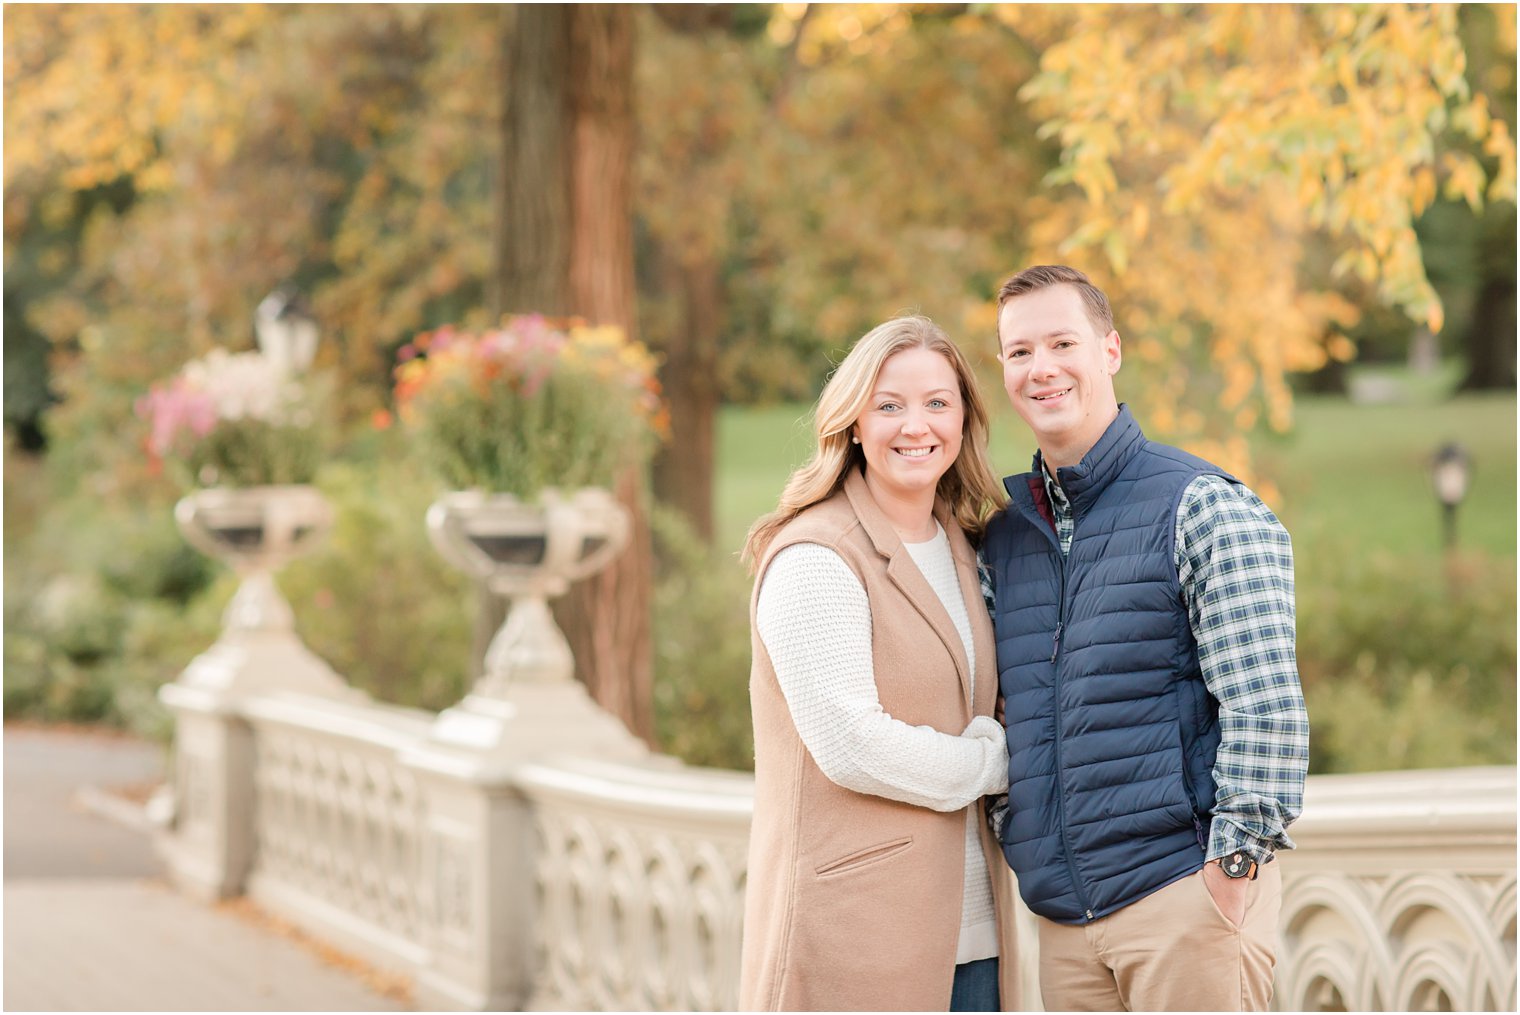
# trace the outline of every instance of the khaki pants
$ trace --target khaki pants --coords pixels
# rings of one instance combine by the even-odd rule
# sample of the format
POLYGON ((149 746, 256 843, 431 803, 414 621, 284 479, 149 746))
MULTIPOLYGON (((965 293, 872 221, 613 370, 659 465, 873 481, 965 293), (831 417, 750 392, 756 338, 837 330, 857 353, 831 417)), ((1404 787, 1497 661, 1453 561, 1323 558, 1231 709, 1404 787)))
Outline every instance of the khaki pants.
POLYGON ((1265 1011, 1270 1004, 1281 906, 1281 876, 1278 862, 1263 865, 1257 879, 1249 884, 1244 924, 1236 926, 1222 914, 1205 886, 1201 870, 1114 913, 1085 925, 1066 925, 1039 918, 1040 987, 1046 1011, 1265 1011))

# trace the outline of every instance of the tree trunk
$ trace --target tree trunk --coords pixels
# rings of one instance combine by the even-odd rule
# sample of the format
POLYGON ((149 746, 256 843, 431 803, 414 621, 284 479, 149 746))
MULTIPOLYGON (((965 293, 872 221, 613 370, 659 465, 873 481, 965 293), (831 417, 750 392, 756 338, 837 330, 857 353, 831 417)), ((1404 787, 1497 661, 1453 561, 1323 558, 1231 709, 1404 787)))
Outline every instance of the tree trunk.
POLYGON ((1514 204, 1494 203, 1486 207, 1479 223, 1476 256, 1479 279, 1469 326, 1462 338, 1467 369, 1459 390, 1513 389, 1516 383, 1516 210, 1514 204))
MULTIPOLYGON (((571 116, 571 251, 569 278, 573 308, 593 324, 618 324, 631 339, 637 337, 632 227, 634 9, 626 6, 578 4, 570 7, 570 35, 574 66, 569 93, 571 116)), ((652 541, 644 508, 645 484, 642 470, 630 467, 620 477, 608 477, 633 521, 630 545, 601 573, 575 587, 557 603, 555 614, 571 643, 579 675, 596 701, 624 721, 632 733, 653 741, 651 612, 653 577, 652 541)))
POLYGON ((598 4, 569 5, 571 46, 575 64, 569 91, 572 128, 570 288, 577 312, 595 323, 618 324, 632 338, 637 336, 632 232, 633 88, 634 23, 632 7, 598 4))
POLYGON ((654 745, 652 640, 650 608, 653 582, 653 548, 647 516, 643 506, 645 484, 640 470, 629 468, 618 478, 615 493, 632 518, 630 545, 599 573, 571 587, 570 591, 554 603, 553 612, 573 651, 577 674, 597 703, 624 722, 631 732, 654 745))
POLYGON ((669 244, 660 244, 660 258, 665 290, 679 294, 679 318, 663 349, 665 360, 660 379, 669 408, 672 435, 680 435, 663 449, 655 461, 654 484, 659 500, 680 510, 700 538, 711 544, 715 534, 713 494, 715 462, 715 422, 718 405, 717 356, 723 309, 722 277, 715 253, 708 251, 690 252, 673 250, 669 244))
MULTIPOLYGON (((492 180, 494 270, 486 285, 488 309, 494 318, 509 313, 535 312, 558 315, 570 312, 569 264, 570 250, 569 138, 570 18, 566 7, 555 5, 503 5, 498 9, 500 50, 501 140, 492 180)), ((488 645, 505 619, 509 600, 492 592, 484 581, 476 581, 477 607, 473 633, 472 658, 476 675, 482 673, 488 645)))
POLYGON ((493 314, 531 312, 559 315, 571 312, 571 197, 567 182, 571 165, 569 84, 573 71, 569 9, 561 5, 504 5, 500 8, 502 21, 502 146, 493 184, 495 272, 488 287, 488 302, 493 314))
POLYGON ((1464 337, 1467 370, 1459 390, 1480 390, 1513 389, 1516 383, 1516 287, 1513 280, 1490 278, 1482 286, 1477 295, 1469 328, 1464 337))
MULTIPOLYGON (((504 65, 503 157, 497 175, 496 271, 491 302, 494 310, 575 314, 593 323, 619 325, 631 338, 636 336, 632 238, 633 72, 633 13, 630 8, 601 5, 519 5, 504 15, 504 65)), ((575 585, 553 609, 574 653, 577 673, 595 699, 645 740, 653 738, 650 608, 653 574, 651 541, 644 509, 642 471, 631 467, 621 476, 607 478, 634 519, 631 544, 603 573, 575 585)))

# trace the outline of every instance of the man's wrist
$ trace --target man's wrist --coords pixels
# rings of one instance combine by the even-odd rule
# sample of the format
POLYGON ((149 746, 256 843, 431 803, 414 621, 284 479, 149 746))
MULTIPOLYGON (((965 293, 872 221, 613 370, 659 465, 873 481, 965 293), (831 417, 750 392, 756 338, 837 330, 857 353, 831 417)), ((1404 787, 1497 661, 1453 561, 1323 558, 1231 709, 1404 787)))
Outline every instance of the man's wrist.
POLYGON ((1261 865, 1247 856, 1244 852, 1237 851, 1214 860, 1206 860, 1206 866, 1219 868, 1229 880, 1254 880, 1258 875, 1261 865))
POLYGON ((1216 862, 1237 853, 1243 854, 1248 860, 1260 866, 1271 861, 1275 852, 1271 845, 1249 835, 1232 822, 1222 820, 1216 816, 1211 826, 1208 846, 1205 855, 1205 862, 1216 862))

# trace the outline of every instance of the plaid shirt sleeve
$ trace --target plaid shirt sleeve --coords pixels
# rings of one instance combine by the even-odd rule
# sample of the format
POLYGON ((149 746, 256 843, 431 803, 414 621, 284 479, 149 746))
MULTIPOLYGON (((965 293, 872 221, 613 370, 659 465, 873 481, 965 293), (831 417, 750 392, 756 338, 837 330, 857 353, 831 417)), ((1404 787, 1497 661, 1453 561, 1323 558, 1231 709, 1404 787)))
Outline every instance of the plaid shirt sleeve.
POLYGON ((989 615, 995 618, 996 614, 996 594, 994 577, 992 570, 987 563, 983 552, 979 549, 977 553, 977 565, 981 594, 989 615))
POLYGON ((1216 476, 1195 478, 1183 495, 1176 521, 1176 561, 1204 680, 1220 707, 1221 742, 1213 774, 1218 787, 1205 859, 1213 860, 1239 850, 1261 864, 1276 850, 1295 848, 1284 829, 1300 814, 1308 760, 1308 720, 1296 665, 1294 580, 1291 541, 1276 515, 1249 489, 1216 476))
MULTIPOLYGON (((1002 840, 1002 829, 1009 811, 1008 794, 1004 792, 987 798, 985 814, 988 825, 996 839, 1002 840)), ((996 618, 996 592, 994 575, 986 560, 985 556, 979 548, 977 555, 978 574, 982 597, 990 616, 996 618)))

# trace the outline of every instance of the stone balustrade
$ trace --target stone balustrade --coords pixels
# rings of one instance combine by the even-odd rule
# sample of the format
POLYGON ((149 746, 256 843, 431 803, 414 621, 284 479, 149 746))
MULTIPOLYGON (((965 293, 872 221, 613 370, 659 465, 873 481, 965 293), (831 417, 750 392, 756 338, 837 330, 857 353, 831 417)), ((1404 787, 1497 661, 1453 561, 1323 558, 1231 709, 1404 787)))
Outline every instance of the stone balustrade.
POLYGON ((747 845, 753 798, 753 779, 738 773, 691 769, 660 759, 650 764, 617 764, 577 761, 535 766, 522 774, 522 785, 533 803, 537 835, 535 965, 539 973, 531 1007, 546 1010, 732 1010, 737 1000, 747 845))
MULTIPOLYGON (((171 684, 163 696, 177 714, 176 813, 161 842, 177 882, 206 897, 248 894, 260 905, 375 964, 413 977, 419 1007, 458 1009, 721 1010, 735 1008, 752 780, 744 774, 691 768, 641 749, 575 687, 522 687, 505 701, 434 715, 376 704, 347 692, 239 689, 234 680, 225 694, 171 684)), ((1300 848, 1282 855, 1285 897, 1276 1004, 1282 1010, 1513 1010, 1516 1005, 1516 769, 1508 767, 1311 777, 1303 817, 1291 830, 1300 848)), ((1038 1008, 1031 916, 1019 914, 1027 1008, 1038 1008)))
POLYGON ((253 733, 253 859, 246 891, 269 907, 286 913, 319 912, 328 932, 347 947, 417 963, 424 959, 423 943, 436 933, 436 921, 451 911, 438 895, 439 881, 423 877, 427 811, 423 783, 414 769, 398 761, 407 749, 428 735, 433 717, 403 710, 317 700, 255 699, 243 709, 253 733))
POLYGON ((1500 767, 1310 777, 1303 817, 1290 831, 1299 849, 1282 854, 1284 882, 1283 945, 1276 985, 1280 1010, 1455 1011, 1514 1011, 1516 1004, 1516 768, 1500 767))

